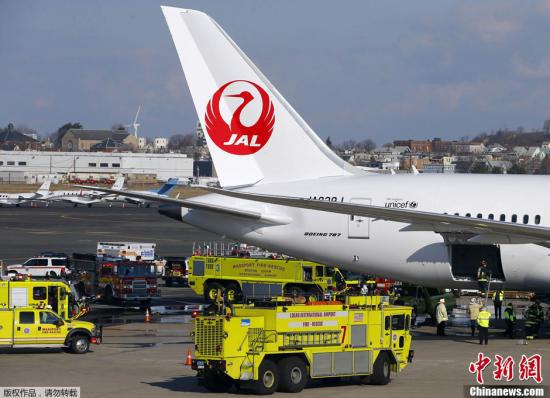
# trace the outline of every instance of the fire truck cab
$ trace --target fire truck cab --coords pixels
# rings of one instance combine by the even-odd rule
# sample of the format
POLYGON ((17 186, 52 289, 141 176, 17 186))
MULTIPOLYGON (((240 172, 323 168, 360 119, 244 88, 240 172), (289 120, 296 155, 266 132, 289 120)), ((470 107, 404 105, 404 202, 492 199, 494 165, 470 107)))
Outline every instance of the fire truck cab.
POLYGON ((20 280, 16 281, 0 281, 0 309, 16 308, 23 307, 45 308, 50 305, 52 311, 58 314, 62 319, 66 320, 75 319, 87 312, 87 307, 81 303, 77 292, 71 285, 64 281, 28 280, 20 280))

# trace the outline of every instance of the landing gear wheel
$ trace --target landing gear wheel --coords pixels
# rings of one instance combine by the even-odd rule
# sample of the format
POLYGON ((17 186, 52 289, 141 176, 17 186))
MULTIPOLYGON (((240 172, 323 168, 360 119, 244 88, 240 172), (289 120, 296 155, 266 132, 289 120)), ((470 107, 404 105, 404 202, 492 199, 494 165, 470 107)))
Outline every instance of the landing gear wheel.
POLYGON ((376 361, 375 362, 372 376, 370 378, 370 384, 379 385, 385 385, 390 382, 391 374, 391 366, 389 358, 386 353, 380 353, 376 361))
POLYGON ((293 356, 282 359, 278 363, 280 374, 279 391, 294 393, 302 391, 306 385, 308 380, 308 376, 306 366, 303 360, 296 356, 293 356))
POLYGON ((264 359, 258 370, 258 380, 254 382, 253 387, 254 392, 259 395, 271 395, 277 390, 279 382, 279 370, 276 364, 268 359, 264 359))
POLYGON ((202 384, 208 391, 217 393, 228 392, 231 388, 233 386, 233 382, 227 375, 214 373, 215 372, 207 372, 204 376, 202 380, 202 384))
POLYGON ((83 335, 78 335, 74 337, 73 337, 71 341, 70 348, 71 352, 75 354, 83 354, 87 352, 88 352, 90 343, 88 337, 87 337, 83 335))
POLYGON ((217 296, 218 290, 222 290, 221 291, 223 295, 224 290, 223 286, 220 284, 216 282, 211 282, 206 285, 206 287, 204 291, 204 295, 205 301, 212 302, 210 303, 215 303, 217 296))
POLYGON ((242 298, 242 295, 241 290, 239 285, 235 283, 230 283, 225 289, 225 294, 226 300, 230 303, 240 302, 242 298))

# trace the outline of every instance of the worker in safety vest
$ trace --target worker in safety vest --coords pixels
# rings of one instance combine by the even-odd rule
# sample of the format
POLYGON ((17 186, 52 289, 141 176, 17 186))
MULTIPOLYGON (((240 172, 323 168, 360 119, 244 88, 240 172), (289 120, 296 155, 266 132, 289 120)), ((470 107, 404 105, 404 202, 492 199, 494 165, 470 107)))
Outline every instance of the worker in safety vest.
POLYGON ((478 316, 480 311, 481 305, 475 297, 472 297, 468 308, 468 312, 470 319, 471 336, 473 337, 475 336, 475 332, 477 321, 478 316))
POLYGON ((436 308, 437 335, 440 336, 446 336, 445 332, 446 322, 448 321, 448 317, 446 308, 445 303, 445 299, 441 298, 437 307, 436 308))
POLYGON ((484 258, 481 262, 481 264, 478 269, 477 276, 478 285, 480 290, 481 294, 485 294, 486 292, 489 279, 489 270, 487 264, 487 262, 484 258))
POLYGON ((527 310, 525 316, 526 338, 531 339, 538 337, 538 332, 544 320, 544 313, 541 305, 540 304, 540 300, 536 300, 527 310))
POLYGON ((514 312, 513 304, 509 302, 504 312, 504 319, 506 323, 506 327, 505 336, 509 336, 510 339, 513 339, 514 328, 517 320, 516 321, 516 316, 514 312))
POLYGON ((487 345, 488 343, 489 330, 489 326, 491 315, 489 311, 488 312, 486 307, 482 307, 480 312, 479 312, 477 320, 477 324, 479 332, 479 344, 483 344, 487 345))
POLYGON ((492 297, 494 305, 495 319, 502 319, 502 314, 501 312, 502 306, 504 299, 504 292, 501 290, 497 290, 493 292, 493 296, 492 297))

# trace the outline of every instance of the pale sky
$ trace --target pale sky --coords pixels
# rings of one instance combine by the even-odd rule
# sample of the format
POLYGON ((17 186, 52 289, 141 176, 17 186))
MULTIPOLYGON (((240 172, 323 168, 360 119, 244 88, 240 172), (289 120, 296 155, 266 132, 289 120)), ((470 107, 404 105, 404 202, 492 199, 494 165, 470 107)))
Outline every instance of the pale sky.
POLYGON ((160 9, 161 4, 197 9, 207 12, 219 23, 322 138, 329 136, 335 141, 370 138, 381 145, 394 139, 473 136, 480 132, 501 128, 540 128, 545 118, 550 118, 550 1, 450 1, 446 0, 404 1, 239 0, 177 1, 116 0, 59 1, 0 0, 0 127, 10 122, 36 128, 40 134, 47 134, 68 121, 79 121, 87 128, 110 128, 113 123, 130 124, 139 104, 143 106, 140 133, 151 137, 193 132, 197 118, 173 44, 160 9))

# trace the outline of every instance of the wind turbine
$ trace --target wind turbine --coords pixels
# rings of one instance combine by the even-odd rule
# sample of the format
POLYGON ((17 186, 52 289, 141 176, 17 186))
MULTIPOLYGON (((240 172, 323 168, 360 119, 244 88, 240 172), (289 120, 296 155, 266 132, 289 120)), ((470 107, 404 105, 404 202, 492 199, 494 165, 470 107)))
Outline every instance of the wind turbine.
POLYGON ((138 132, 137 134, 138 128, 139 126, 140 128, 140 123, 138 123, 138 119, 141 108, 141 106, 140 104, 137 111, 133 122, 132 125, 126 125, 126 127, 133 127, 134 129, 134 135, 137 139, 138 137, 138 132))

